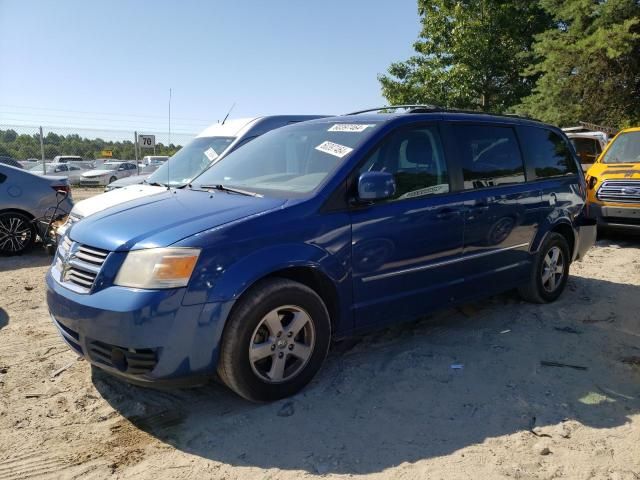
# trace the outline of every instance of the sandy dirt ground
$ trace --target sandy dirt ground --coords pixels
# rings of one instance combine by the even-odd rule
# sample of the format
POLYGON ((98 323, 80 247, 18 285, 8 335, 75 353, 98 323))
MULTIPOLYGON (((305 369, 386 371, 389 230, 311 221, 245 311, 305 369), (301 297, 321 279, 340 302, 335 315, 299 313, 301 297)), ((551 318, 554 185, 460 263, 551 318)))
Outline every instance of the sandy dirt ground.
POLYGON ((389 479, 640 479, 640 241, 625 236, 601 239, 583 262, 572 266, 572 277, 562 298, 553 305, 539 306, 521 302, 516 294, 505 294, 356 339, 335 344, 323 370, 307 389, 293 398, 264 406, 247 403, 217 384, 189 390, 158 391, 131 386, 92 368, 66 348, 50 322, 45 303, 43 277, 51 259, 37 249, 23 257, 0 258, 0 480, 31 478, 249 479, 346 478, 389 479), (580 368, 541 365, 541 361, 574 365, 580 368))

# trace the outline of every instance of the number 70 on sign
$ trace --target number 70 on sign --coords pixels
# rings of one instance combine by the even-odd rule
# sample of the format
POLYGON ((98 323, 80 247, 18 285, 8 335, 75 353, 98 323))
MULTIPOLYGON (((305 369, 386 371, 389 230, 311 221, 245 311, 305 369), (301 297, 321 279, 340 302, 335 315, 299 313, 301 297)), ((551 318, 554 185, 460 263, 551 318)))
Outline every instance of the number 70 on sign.
POLYGON ((138 143, 141 149, 142 148, 155 148, 155 135, 138 135, 138 143))

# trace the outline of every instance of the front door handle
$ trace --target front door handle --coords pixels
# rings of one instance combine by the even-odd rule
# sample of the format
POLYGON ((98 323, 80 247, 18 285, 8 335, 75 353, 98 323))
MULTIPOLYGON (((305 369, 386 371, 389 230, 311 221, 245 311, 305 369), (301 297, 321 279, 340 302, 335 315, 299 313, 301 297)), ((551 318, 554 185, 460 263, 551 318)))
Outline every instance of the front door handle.
POLYGON ((460 210, 452 208, 445 208, 439 209, 435 216, 436 216, 437 219, 441 220, 445 220, 450 219, 458 215, 460 215, 460 210))

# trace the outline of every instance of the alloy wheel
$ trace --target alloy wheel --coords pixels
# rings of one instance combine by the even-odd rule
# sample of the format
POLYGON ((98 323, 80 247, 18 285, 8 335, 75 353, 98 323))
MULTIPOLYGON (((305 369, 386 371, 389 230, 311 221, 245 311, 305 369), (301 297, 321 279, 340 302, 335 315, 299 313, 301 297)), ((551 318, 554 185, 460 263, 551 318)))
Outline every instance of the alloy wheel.
POLYGON ((558 246, 553 246, 547 253, 544 258, 541 278, 543 287, 548 292, 554 292, 562 282, 563 278, 565 274, 564 269, 564 257, 562 251, 558 246))
POLYGON ((30 243, 33 235, 31 226, 26 218, 9 214, 0 216, 0 251, 12 253, 17 253, 23 251, 30 243))
POLYGON ((248 353, 252 370, 260 379, 269 383, 281 383, 292 379, 302 371, 311 357, 315 342, 315 328, 311 316, 299 306, 286 305, 275 309, 266 314, 258 324, 252 335, 248 353))

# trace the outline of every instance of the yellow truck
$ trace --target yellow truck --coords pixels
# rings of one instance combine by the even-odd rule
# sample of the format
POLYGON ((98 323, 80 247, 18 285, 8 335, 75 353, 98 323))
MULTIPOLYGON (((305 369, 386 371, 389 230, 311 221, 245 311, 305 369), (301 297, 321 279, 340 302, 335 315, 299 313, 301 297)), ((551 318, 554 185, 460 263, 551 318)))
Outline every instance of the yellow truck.
POLYGON ((640 231, 640 128, 629 128, 619 132, 607 146, 598 159, 589 169, 586 174, 588 197, 589 216, 597 219, 598 227, 617 229, 634 229, 640 231))

